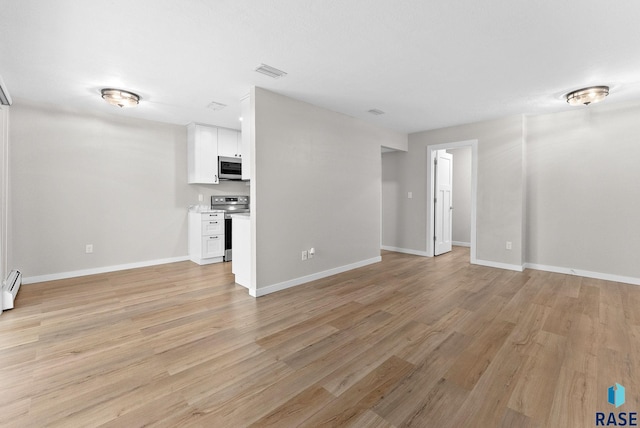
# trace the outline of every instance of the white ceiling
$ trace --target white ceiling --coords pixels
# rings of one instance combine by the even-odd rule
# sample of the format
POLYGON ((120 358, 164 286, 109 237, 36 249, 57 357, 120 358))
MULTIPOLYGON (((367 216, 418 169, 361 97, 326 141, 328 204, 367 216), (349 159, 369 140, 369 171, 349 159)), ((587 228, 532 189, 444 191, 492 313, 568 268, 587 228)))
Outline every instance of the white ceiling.
POLYGON ((445 1, 413 0, 59 0, 0 0, 0 73, 13 98, 59 104, 179 124, 195 121, 239 129, 239 101, 254 85, 407 133, 523 113, 531 114, 571 109, 561 98, 567 91, 594 84, 606 84, 612 87, 607 103, 640 99, 640 3, 636 0, 572 0, 554 1, 532 0, 445 1), (140 94, 144 101, 135 109, 119 109, 103 102, 98 94, 102 87, 124 88, 140 94), (254 71, 262 62, 289 73, 277 81, 254 71), (216 112, 206 107, 212 100, 229 106, 216 112), (387 113, 376 117, 366 111, 377 108, 387 113))

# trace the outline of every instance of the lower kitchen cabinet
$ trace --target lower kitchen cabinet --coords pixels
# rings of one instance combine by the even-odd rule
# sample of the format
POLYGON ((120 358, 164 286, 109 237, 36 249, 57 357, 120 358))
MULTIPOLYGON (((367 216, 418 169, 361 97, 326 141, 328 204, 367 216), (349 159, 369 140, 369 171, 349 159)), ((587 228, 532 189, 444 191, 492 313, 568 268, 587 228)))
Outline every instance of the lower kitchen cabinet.
POLYGON ((190 260, 201 265, 213 263, 222 262, 224 257, 225 246, 224 223, 224 211, 219 212, 210 211, 206 212, 188 212, 188 240, 189 256, 190 260))

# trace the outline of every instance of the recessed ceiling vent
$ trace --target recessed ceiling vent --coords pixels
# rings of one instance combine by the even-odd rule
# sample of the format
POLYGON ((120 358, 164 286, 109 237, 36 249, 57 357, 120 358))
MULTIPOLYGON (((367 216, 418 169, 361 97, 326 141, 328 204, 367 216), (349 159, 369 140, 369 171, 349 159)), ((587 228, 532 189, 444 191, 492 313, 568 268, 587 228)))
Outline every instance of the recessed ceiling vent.
POLYGON ((9 106, 12 104, 12 100, 6 87, 1 77, 0 78, 0 104, 9 106))
POLYGON ((207 107, 212 110, 217 111, 224 109, 228 105, 212 101, 207 107))
POLYGON ((385 114, 385 112, 378 109, 370 109, 372 110, 368 110, 368 112, 374 115, 380 115, 385 114))
POLYGON ((287 73, 283 71, 270 66, 265 64, 261 64, 260 66, 255 69, 255 71, 276 79, 283 77, 287 75, 287 73))

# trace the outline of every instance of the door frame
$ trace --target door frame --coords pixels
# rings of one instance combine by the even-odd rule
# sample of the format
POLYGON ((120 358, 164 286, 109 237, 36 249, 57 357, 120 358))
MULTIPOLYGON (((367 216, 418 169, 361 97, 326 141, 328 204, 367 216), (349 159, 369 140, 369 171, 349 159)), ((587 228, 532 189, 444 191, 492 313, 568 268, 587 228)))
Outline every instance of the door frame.
POLYGON ((427 181, 426 185, 427 193, 427 234, 426 238, 427 242, 427 257, 434 257, 434 237, 435 231, 434 218, 435 172, 433 167, 436 151, 444 149, 453 149, 471 147, 472 166, 471 175, 471 207, 470 230, 470 262, 476 265, 476 237, 477 203, 477 179, 478 167, 477 163, 478 155, 478 140, 467 140, 455 142, 431 145, 427 145, 427 181))

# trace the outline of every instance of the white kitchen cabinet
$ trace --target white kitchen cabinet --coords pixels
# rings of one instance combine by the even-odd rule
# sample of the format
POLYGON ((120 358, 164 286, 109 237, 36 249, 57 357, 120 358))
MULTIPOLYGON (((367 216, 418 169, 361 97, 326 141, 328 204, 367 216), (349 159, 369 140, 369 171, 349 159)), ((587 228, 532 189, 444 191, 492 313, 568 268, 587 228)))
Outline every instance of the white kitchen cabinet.
POLYGON ((189 256, 190 260, 201 265, 213 263, 222 262, 224 257, 225 245, 224 212, 195 212, 191 211, 188 215, 188 238, 189 256))
POLYGON ((222 128, 218 128, 218 156, 230 157, 235 158, 242 158, 241 143, 241 139, 238 131, 230 129, 222 128))
POLYGON ((219 184, 218 161, 218 128, 194 123, 187 125, 187 146, 188 168, 188 183, 203 184, 219 184))
POLYGON ((215 260, 215 258, 224 256, 224 235, 213 235, 211 236, 203 236, 202 241, 202 257, 203 261, 198 264, 206 264, 210 263, 219 262, 223 260, 215 260))

